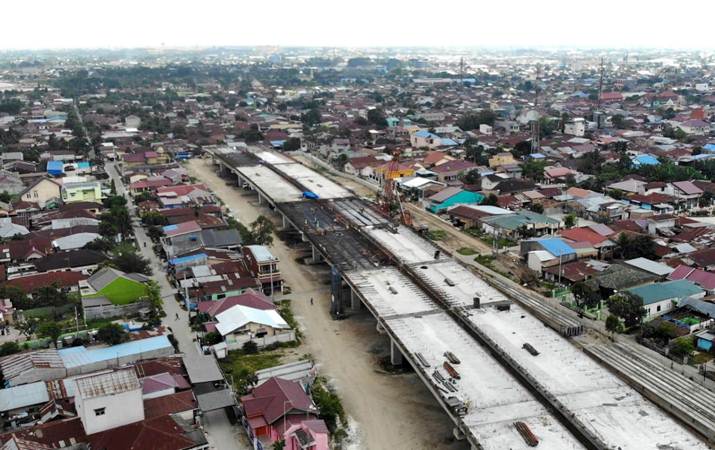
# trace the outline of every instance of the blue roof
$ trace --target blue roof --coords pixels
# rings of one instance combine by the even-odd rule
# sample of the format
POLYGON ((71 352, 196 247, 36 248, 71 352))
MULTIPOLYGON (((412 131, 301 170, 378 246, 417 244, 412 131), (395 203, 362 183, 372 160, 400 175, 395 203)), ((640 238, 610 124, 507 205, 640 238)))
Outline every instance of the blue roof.
POLYGON ((633 157, 632 163, 635 165, 658 165, 661 163, 660 162, 657 158, 652 155, 647 154, 637 155, 634 159, 633 157))
POLYGON ((429 137, 438 138, 440 137, 426 130, 421 130, 415 133, 416 138, 417 137, 422 137, 424 138, 429 137))
POLYGON ((284 143, 285 145, 286 140, 274 140, 270 141, 271 146, 276 147, 283 147, 284 143))
POLYGON ((626 290, 631 293, 640 296, 643 300, 643 304, 647 305, 666 300, 678 300, 698 295, 705 292, 693 283, 687 280, 676 280, 660 283, 654 283, 646 285, 634 287, 626 290))
POLYGON ((715 144, 711 143, 710 143, 703 146, 703 150, 709 152, 715 152, 715 144))
POLYGON ((192 262, 203 260, 207 258, 207 254, 203 253, 199 253, 197 254, 175 258, 169 260, 169 264, 176 265, 186 264, 192 262))
POLYGON ((78 168, 82 169, 86 169, 90 168, 90 162, 86 161, 82 161, 77 163, 78 168))
POLYGON ((176 230, 178 227, 178 225, 174 224, 171 225, 163 226, 163 228, 162 228, 164 232, 167 232, 176 230))
POLYGON ((576 253, 574 249, 567 244, 561 239, 555 238, 546 238, 536 240, 541 244, 544 249, 553 255, 557 257, 576 253))
POLYGON ((63 173, 64 171, 64 163, 61 161, 52 160, 47 162, 47 172, 50 173, 63 173))
POLYGON ((162 335, 129 342, 113 346, 101 348, 92 348, 88 349, 83 346, 66 348, 58 350, 59 355, 63 361, 66 368, 72 368, 99 362, 122 358, 127 356, 138 355, 166 348, 172 348, 172 345, 166 336, 162 335))
POLYGON ((455 141, 451 139, 447 138, 441 138, 441 145, 446 146, 455 146, 459 144, 455 141))

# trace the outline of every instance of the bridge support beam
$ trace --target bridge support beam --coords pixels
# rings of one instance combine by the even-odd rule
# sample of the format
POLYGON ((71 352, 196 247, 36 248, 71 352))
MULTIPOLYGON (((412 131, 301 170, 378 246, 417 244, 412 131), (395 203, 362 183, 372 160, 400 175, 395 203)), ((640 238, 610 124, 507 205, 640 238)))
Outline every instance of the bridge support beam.
POLYGON ((263 201, 262 195, 261 195, 260 191, 257 191, 258 195, 258 205, 262 205, 263 201))
POLYGON ((465 439, 465 437, 462 431, 458 427, 454 427, 452 431, 454 437, 457 441, 461 441, 465 439))
POLYGON ((380 322, 378 321, 376 326, 376 330, 378 333, 379 334, 385 334, 386 332, 384 328, 380 322))
POLYGON ((394 340, 391 340, 390 350, 391 352, 390 357, 391 365, 396 366, 402 365, 403 361, 403 356, 399 348, 396 344, 394 340))

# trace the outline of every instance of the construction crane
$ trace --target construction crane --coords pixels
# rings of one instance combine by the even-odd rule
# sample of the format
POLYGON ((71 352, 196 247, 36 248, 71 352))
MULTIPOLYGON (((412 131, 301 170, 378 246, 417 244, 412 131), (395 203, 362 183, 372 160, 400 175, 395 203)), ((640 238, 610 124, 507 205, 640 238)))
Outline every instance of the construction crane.
POLYGON ((399 216, 400 222, 406 226, 412 226, 412 218, 410 213, 404 207, 401 200, 400 194, 397 188, 397 184, 395 180, 399 177, 399 161, 401 152, 398 150, 394 150, 392 159, 388 165, 385 174, 385 179, 379 201, 380 208, 388 217, 393 218, 396 212, 399 216))

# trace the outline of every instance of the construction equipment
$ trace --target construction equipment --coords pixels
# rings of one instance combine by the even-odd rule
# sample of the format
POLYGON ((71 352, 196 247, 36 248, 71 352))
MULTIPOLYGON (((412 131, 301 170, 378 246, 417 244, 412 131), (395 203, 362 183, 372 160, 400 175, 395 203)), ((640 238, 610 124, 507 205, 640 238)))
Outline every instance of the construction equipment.
POLYGON ((392 159, 388 165, 384 175, 384 179, 383 190, 380 195, 379 202, 380 209, 389 217, 392 218, 397 214, 401 223, 406 226, 412 226, 412 218, 410 213, 404 207, 401 200, 400 194, 397 188, 396 178, 399 178, 400 172, 399 160, 400 156, 400 150, 394 150, 392 159))
POLYGON ((462 378, 461 377, 460 374, 456 371, 450 363, 444 360, 443 367, 449 375, 451 377, 458 380, 462 378))

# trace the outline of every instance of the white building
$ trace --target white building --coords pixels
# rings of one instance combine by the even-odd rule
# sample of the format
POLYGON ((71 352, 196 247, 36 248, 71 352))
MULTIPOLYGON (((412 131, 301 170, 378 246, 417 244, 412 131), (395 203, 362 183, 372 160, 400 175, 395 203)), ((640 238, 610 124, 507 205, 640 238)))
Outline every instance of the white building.
POLYGON ((88 435, 145 420, 142 393, 142 387, 133 368, 128 368, 117 371, 84 377, 76 379, 75 402, 77 412, 82 422, 85 431, 88 435))
POLYGON ((577 136, 579 137, 583 137, 587 129, 587 124, 584 118, 576 118, 564 124, 564 134, 577 136))

